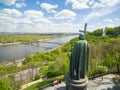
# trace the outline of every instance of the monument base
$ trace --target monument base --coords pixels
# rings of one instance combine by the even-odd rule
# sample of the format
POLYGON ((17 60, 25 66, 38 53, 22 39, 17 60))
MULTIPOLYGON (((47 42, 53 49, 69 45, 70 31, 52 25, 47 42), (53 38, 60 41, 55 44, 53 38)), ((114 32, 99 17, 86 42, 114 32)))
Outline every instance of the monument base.
POLYGON ((76 80, 72 80, 69 75, 68 73, 66 76, 66 90, 87 90, 88 78, 86 76, 84 79, 76 80))

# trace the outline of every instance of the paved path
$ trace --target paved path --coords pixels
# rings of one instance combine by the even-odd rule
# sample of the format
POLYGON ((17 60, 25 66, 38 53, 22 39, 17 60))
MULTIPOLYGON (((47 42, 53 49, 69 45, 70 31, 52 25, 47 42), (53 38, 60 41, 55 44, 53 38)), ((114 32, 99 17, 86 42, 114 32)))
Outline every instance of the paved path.
POLYGON ((27 88, 32 85, 42 81, 42 79, 38 79, 40 80, 33 81, 24 85, 22 85, 20 90, 23 90, 27 88))
MULTIPOLYGON (((88 85, 88 89, 86 90, 120 90, 120 82, 118 82, 118 79, 116 79, 115 75, 111 74, 107 75, 106 75, 102 77, 97 78, 93 80, 89 80, 88 85)), ((65 87, 66 86, 64 82, 61 83, 61 84, 53 86, 51 86, 43 90, 66 90, 65 87)), ((120 80, 120 77, 119 78, 120 80)))
POLYGON ((120 90, 120 81, 118 84, 118 81, 115 77, 115 75, 111 74, 107 75, 106 75, 102 77, 97 78, 94 80, 89 80, 88 86, 88 90, 120 90))
MULTIPOLYGON (((39 83, 37 82, 42 82, 44 80, 42 79, 38 79, 40 80, 33 81, 26 84, 22 85, 20 90, 23 90, 29 87, 34 84, 39 83)), ((63 75, 59 76, 55 77, 57 78, 63 78, 65 76, 63 75)))

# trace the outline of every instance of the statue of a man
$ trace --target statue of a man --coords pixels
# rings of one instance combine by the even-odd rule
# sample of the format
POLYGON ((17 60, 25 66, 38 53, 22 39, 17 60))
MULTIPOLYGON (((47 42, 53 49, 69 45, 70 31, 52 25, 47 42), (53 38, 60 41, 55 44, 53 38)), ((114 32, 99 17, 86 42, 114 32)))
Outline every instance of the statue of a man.
POLYGON ((78 80, 82 78, 85 78, 85 75, 88 69, 88 63, 89 51, 89 47, 87 41, 86 42, 84 34, 80 33, 79 38, 79 39, 74 46, 70 59, 70 71, 69 71, 71 79, 76 80, 78 80))

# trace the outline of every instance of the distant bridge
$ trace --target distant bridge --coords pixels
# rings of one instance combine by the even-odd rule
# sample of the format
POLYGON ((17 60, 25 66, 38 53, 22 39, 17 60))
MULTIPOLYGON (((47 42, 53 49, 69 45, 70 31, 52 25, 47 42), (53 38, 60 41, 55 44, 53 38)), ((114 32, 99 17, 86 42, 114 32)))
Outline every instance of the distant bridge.
POLYGON ((46 43, 57 44, 66 44, 64 43, 55 42, 45 41, 37 41, 40 43, 46 43))
POLYGON ((65 44, 65 41, 64 43, 58 42, 46 41, 33 41, 32 43, 31 41, 31 45, 33 43, 41 44, 39 43, 43 43, 56 44, 60 44, 58 45, 63 44, 65 44))

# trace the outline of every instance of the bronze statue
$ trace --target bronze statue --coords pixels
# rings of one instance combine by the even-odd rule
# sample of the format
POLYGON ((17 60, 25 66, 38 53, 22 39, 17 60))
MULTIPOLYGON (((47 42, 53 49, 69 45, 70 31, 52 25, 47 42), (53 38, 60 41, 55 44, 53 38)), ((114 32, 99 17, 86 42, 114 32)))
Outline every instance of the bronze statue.
POLYGON ((78 80, 82 78, 85 78, 85 75, 88 69, 88 65, 89 51, 89 47, 87 41, 86 42, 84 34, 80 33, 79 38, 79 39, 74 46, 73 51, 72 49, 72 53, 70 57, 70 68, 69 75, 70 73, 70 78, 74 80, 78 80))

